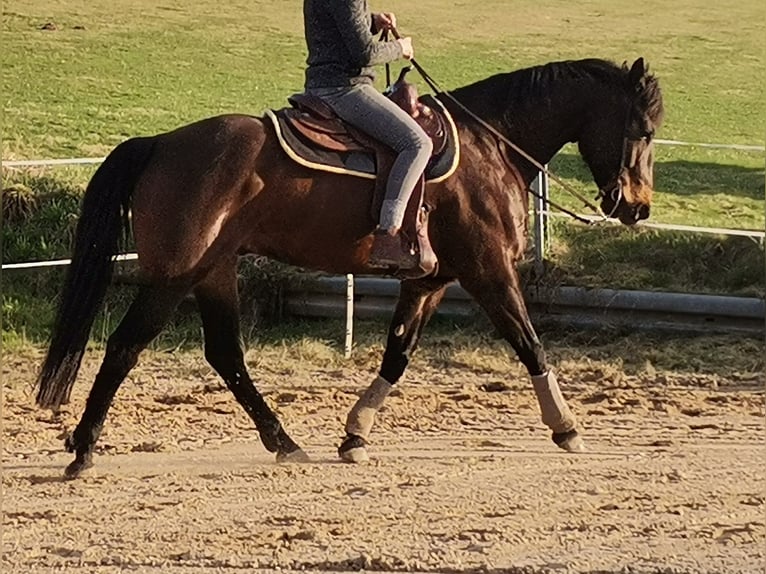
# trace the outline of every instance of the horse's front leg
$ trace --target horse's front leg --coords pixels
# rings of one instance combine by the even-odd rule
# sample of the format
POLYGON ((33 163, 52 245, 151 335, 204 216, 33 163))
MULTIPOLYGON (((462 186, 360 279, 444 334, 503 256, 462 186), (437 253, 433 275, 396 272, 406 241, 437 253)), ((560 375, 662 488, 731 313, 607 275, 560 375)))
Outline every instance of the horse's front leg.
POLYGON ((547 365, 543 347, 531 323, 522 294, 517 269, 498 253, 494 264, 482 266, 484 273, 479 273, 477 269, 460 278, 461 284, 480 304, 503 337, 509 342, 528 371, 540 406, 542 422, 552 430, 552 439, 559 447, 570 452, 580 452, 585 449, 577 428, 577 423, 560 390, 554 371, 547 365), (503 263, 497 263, 502 258, 503 263))
POLYGON ((389 328, 386 348, 379 374, 361 396, 348 414, 345 430, 346 436, 338 450, 341 459, 347 462, 364 462, 370 459, 366 447, 374 421, 376 412, 381 408, 386 398, 407 367, 410 356, 416 348, 424 327, 433 314, 442 298, 449 280, 441 279, 420 279, 402 281, 399 299, 389 328))

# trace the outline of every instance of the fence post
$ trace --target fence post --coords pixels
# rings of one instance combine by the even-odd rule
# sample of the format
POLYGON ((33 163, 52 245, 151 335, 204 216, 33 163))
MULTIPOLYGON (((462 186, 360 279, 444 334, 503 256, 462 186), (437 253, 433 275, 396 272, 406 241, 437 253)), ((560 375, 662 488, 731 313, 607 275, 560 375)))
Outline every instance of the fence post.
POLYGON ((547 212, 549 193, 549 182, 547 173, 541 171, 532 183, 532 188, 535 193, 534 200, 534 247, 535 269, 539 277, 543 270, 543 264, 549 244, 549 217, 547 212))
POLYGON ((346 274, 346 329, 344 351, 344 355, 346 359, 350 358, 352 353, 353 341, 354 304, 354 274, 346 274))

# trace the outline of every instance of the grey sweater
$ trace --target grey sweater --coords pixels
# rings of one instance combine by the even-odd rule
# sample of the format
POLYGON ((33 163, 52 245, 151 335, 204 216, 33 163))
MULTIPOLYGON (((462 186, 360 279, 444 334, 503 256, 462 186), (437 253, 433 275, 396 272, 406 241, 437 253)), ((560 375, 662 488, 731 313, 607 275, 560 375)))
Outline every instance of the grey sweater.
POLYGON ((367 0, 303 0, 305 34, 308 50, 307 67, 305 75, 305 89, 351 86, 360 83, 372 83, 374 79, 372 66, 393 62, 402 57, 402 49, 398 42, 380 42, 375 39, 371 15, 368 6, 367 0))

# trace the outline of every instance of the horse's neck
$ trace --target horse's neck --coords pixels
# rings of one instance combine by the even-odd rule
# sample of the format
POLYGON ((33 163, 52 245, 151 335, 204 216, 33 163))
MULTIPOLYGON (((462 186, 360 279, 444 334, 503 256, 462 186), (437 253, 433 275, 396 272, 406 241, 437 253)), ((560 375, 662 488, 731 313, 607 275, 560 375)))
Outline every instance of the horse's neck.
MULTIPOLYGON (((488 123, 510 141, 541 164, 547 164, 566 143, 577 140, 582 124, 583 111, 586 106, 579 98, 570 93, 558 97, 531 99, 524 103, 523 109, 509 107, 502 102, 492 101, 498 99, 478 85, 475 89, 468 87, 454 92, 454 97, 466 108, 488 123)), ((514 161, 519 172, 527 184, 535 178, 538 172, 537 168, 528 161, 514 161)), ((453 113, 467 122, 473 121, 465 111, 452 102, 445 102, 453 113)), ((487 137, 493 137, 487 132, 487 137)))

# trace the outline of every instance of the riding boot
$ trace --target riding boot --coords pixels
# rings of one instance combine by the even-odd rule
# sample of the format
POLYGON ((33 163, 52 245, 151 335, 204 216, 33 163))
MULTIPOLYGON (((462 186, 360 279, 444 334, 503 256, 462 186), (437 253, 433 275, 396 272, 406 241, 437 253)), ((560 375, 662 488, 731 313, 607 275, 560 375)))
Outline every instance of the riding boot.
POLYGON ((394 267, 403 270, 415 269, 419 263, 419 257, 409 246, 396 227, 388 230, 378 229, 374 232, 374 237, 368 263, 371 267, 380 268, 387 268, 394 267))

